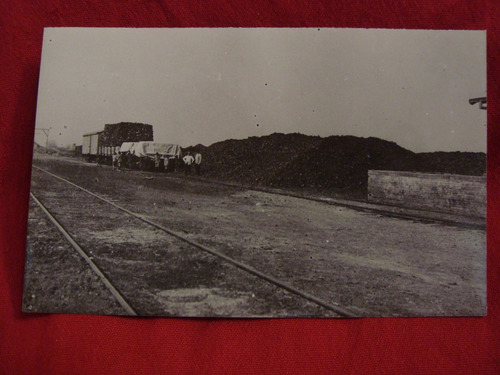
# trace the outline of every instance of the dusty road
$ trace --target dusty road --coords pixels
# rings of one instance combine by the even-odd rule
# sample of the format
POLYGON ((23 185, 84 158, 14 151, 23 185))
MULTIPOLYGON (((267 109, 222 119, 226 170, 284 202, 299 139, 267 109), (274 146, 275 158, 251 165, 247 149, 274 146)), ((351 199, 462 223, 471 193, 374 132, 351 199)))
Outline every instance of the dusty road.
MULTIPOLYGON (((327 302, 349 309, 360 316, 410 316, 481 315, 485 314, 486 298, 485 282, 486 242, 485 231, 385 217, 312 201, 202 182, 194 178, 134 171, 116 172, 110 168, 43 157, 33 162, 158 223, 288 283, 327 302)), ((207 316, 335 316, 335 314, 196 250, 131 219, 88 196, 39 171, 33 170, 32 190, 55 214, 70 232, 89 249, 100 249, 94 255, 144 314, 207 316)), ((36 209, 30 217, 30 236, 33 248, 42 240, 32 224, 36 209)), ((40 276, 31 270, 29 287, 43 286, 40 276)), ((66 284, 73 275, 55 274, 53 279, 66 284)), ((36 310, 36 301, 29 301, 32 308, 36 310)))

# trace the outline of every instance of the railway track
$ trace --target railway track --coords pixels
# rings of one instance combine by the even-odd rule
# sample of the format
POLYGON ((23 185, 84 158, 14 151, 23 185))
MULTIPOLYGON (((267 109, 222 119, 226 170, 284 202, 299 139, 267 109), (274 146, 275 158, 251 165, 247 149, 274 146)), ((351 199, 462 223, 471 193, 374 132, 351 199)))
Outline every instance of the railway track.
POLYGON ((69 232, 65 229, 48 209, 34 194, 30 192, 30 196, 50 221, 54 224, 57 229, 64 237, 75 251, 82 257, 92 270, 100 279, 116 300, 127 314, 135 316, 138 315, 137 313, 121 293, 112 282, 91 258, 86 252, 74 239, 69 232))
MULTIPOLYGON (((132 211, 114 202, 64 178, 37 166, 33 165, 34 168, 87 194, 98 200, 123 212, 129 216, 146 224, 160 231, 185 243, 194 248, 202 251, 220 259, 229 264, 281 289, 285 290, 305 300, 330 311, 341 317, 356 317, 357 313, 318 298, 311 294, 296 288, 289 284, 284 282, 249 265, 224 254, 217 250, 192 240, 181 233, 177 232, 157 223, 138 213, 132 211)), ((135 310, 109 278, 96 264, 63 226, 57 220, 37 197, 32 193, 30 193, 32 198, 40 207, 45 214, 64 236, 75 250, 82 256, 92 269, 100 278, 118 302, 129 315, 138 315, 135 310)))

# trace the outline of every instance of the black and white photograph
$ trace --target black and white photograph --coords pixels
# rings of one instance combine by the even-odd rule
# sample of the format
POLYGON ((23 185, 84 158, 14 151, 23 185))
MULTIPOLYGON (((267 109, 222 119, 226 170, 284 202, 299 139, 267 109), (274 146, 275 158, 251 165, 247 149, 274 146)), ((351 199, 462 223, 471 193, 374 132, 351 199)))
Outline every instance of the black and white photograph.
POLYGON ((23 312, 175 317, 244 318, 319 317, 324 318, 486 316, 486 141, 487 132, 486 31, 305 28, 46 28, 44 33, 35 123, 23 303, 23 312))

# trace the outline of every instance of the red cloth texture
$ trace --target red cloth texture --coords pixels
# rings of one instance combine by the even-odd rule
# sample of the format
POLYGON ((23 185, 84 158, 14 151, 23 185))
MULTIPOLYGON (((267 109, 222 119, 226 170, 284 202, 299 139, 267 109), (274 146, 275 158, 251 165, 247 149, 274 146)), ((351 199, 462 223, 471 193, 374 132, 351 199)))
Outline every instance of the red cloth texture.
POLYGON ((321 374, 500 374, 500 188, 499 184, 500 128, 500 3, 496 0, 410 0, 406 1, 372 0, 335 1, 275 0, 215 0, 211 1, 111 0, 1 0, 0 5, 0 364, 0 374, 102 374, 217 373, 240 374, 273 373, 296 374, 316 373, 321 374), (21 307, 31 160, 43 27, 339 27, 437 29, 487 29, 488 71, 488 316, 484 318, 410 318, 229 320, 138 318, 54 314, 50 315, 22 314, 21 307))

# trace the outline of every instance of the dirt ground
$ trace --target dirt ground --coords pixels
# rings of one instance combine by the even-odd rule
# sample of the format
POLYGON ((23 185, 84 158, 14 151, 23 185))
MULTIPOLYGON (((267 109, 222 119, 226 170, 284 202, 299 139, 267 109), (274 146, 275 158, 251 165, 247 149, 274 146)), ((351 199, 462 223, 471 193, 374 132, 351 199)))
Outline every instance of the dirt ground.
MULTIPOLYGON (((343 307, 359 316, 453 316, 484 315, 486 307, 486 231, 392 218, 302 199, 212 184, 180 175, 132 171, 114 171, 110 168, 49 156, 35 158, 34 163, 72 181, 197 242, 211 247, 331 304, 343 307)), ((169 237, 82 192, 35 169, 32 178, 32 190, 95 259, 142 315, 224 316, 336 316, 332 312, 248 274, 221 260, 169 237)), ((77 277, 84 271, 58 273, 38 266, 32 254, 26 279, 43 290, 50 277, 53 284, 68 285, 74 278, 79 285, 87 283, 77 277), (51 276, 40 276, 41 272, 51 276)), ((41 214, 31 210, 29 232, 33 250, 45 242, 31 216, 41 214)), ((30 303, 34 312, 40 306, 29 302, 29 291, 25 297, 25 310, 30 303)), ((88 305, 96 308, 101 304, 88 299, 88 305)))

